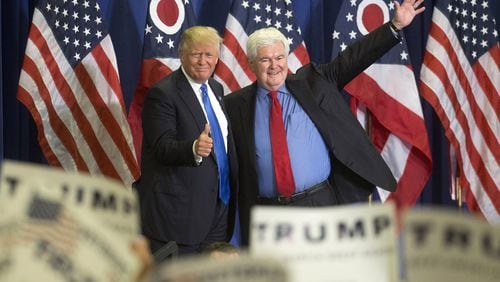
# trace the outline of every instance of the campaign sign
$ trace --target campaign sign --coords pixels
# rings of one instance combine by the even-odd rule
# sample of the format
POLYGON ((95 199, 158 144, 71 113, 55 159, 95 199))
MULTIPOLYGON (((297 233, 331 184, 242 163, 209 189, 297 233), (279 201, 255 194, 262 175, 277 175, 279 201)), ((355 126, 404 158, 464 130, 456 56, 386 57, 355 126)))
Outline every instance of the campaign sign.
POLYGON ((70 173, 51 167, 3 160, 0 181, 0 281, 135 281, 140 269, 140 262, 130 247, 132 240, 137 237, 139 226, 137 197, 133 191, 113 180, 88 174, 70 173))
POLYGON ((285 282, 289 281, 288 276, 282 263, 274 259, 268 258, 254 258, 242 253, 242 255, 237 257, 213 258, 206 256, 199 256, 185 257, 171 261, 166 262, 156 268, 153 274, 153 281, 170 282, 285 282))
POLYGON ((338 207, 270 207, 258 206, 253 209, 251 215, 250 252, 253 256, 275 257, 281 259, 286 265, 290 274, 290 281, 297 281, 362 282, 385 282, 398 281, 398 264, 396 240, 396 228, 393 205, 388 204, 371 206, 358 204, 338 207))
POLYGON ((408 282, 432 281, 447 282, 465 282, 476 281, 487 282, 500 281, 500 225, 492 225, 481 219, 469 215, 465 215, 455 210, 448 210, 434 209, 413 210, 404 217, 404 247, 406 276, 408 282))

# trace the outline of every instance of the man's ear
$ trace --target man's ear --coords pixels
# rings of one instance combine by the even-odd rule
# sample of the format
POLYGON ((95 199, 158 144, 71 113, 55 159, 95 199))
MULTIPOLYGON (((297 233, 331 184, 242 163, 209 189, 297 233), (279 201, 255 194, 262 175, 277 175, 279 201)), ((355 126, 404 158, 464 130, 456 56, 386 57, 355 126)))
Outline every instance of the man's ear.
POLYGON ((248 60, 248 64, 251 70, 251 71, 255 73, 255 68, 254 61, 248 60))

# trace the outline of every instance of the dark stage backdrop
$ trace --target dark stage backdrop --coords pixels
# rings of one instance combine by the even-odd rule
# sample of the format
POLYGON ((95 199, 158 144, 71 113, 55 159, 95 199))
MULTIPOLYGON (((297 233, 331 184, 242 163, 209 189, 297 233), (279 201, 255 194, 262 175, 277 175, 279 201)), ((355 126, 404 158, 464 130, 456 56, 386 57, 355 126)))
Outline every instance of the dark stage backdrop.
MULTIPOLYGON (((2 0, 0 8, 1 12, 1 31, 2 70, 0 110, 0 153, 3 158, 41 163, 46 162, 39 148, 36 129, 30 115, 22 104, 16 100, 16 91, 30 22, 35 0, 2 0)), ((123 91, 127 107, 131 100, 139 74, 141 58, 142 43, 148 0, 99 0, 100 4, 105 17, 110 26, 118 62, 123 91)), ((327 0, 295 0, 293 4, 296 20, 300 27, 312 61, 317 62, 327 62, 331 59, 332 39, 331 33, 342 1, 327 0)), ((448 145, 443 133, 443 129, 431 107, 424 101, 422 102, 433 158, 433 171, 419 202, 446 205, 456 205, 450 199, 448 190, 449 182, 448 145)), ((434 0, 425 0, 427 11, 415 21, 405 31, 414 71, 418 82, 422 59, 431 20, 434 0)), ((198 24, 214 26, 222 35, 228 12, 233 0, 191 0, 198 18, 198 24)), ((499 25, 500 1, 490 1, 497 23, 497 31, 499 25)))

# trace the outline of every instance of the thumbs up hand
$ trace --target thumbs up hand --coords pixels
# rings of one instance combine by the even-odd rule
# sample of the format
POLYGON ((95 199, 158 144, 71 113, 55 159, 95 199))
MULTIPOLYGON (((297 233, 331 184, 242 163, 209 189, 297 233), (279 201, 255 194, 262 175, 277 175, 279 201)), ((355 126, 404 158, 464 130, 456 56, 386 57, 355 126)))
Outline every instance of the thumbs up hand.
POLYGON ((200 156, 205 157, 209 156, 211 152, 213 145, 213 141, 211 137, 210 136, 210 125, 207 123, 206 125, 205 123, 205 127, 196 141, 195 146, 195 153, 200 156))

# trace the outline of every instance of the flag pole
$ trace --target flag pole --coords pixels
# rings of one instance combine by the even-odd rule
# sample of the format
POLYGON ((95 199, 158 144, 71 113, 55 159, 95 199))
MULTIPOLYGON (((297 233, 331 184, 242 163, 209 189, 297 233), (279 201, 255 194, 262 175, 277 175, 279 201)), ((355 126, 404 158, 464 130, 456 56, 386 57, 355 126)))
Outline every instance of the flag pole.
MULTIPOLYGON (((369 140, 373 142, 372 137, 372 129, 371 124, 372 126, 372 120, 370 112, 366 107, 365 109, 365 130, 369 138, 369 140)), ((373 199, 373 193, 371 193, 368 197, 368 204, 371 205, 372 205, 373 199)))
POLYGON ((459 211, 461 211, 463 207, 463 205, 462 201, 463 195, 460 183, 460 169, 458 168, 458 164, 457 162, 453 162, 454 156, 454 152, 450 146, 450 154, 453 154, 453 157, 450 157, 450 161, 451 163, 450 167, 452 175, 451 179, 452 183, 451 182, 452 190, 452 194, 457 202, 456 204, 459 211))
POLYGON ((462 194, 462 190, 459 179, 460 179, 460 174, 459 176, 460 171, 458 170, 457 169, 457 174, 455 177, 455 187, 456 187, 455 191, 457 202, 457 206, 459 211, 461 211, 463 208, 462 199, 463 195, 462 194))

